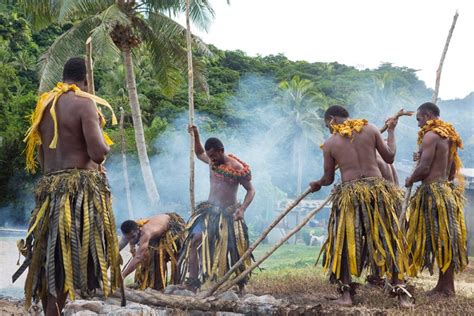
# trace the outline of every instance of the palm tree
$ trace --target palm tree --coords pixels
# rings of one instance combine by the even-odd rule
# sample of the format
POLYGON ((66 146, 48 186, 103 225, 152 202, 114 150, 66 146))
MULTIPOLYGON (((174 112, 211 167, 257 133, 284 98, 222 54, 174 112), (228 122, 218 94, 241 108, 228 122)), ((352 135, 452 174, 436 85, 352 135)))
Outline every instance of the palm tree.
MULTIPOLYGON (((279 87, 283 93, 282 98, 282 109, 285 114, 285 118, 281 121, 277 121, 274 125, 271 130, 279 131, 283 131, 281 139, 276 141, 288 140, 291 145, 293 160, 297 170, 296 194, 300 195, 302 191, 303 172, 304 164, 303 159, 308 149, 308 141, 318 145, 323 141, 323 121, 317 111, 327 108, 327 101, 324 95, 316 91, 314 85, 310 80, 302 79, 296 75, 289 81, 284 81, 280 82, 279 87)), ((299 221, 299 214, 296 212, 296 225, 299 221)), ((299 237, 295 236, 295 243, 299 237)))
MULTIPOLYGON (((308 140, 318 145, 322 141, 323 137, 322 130, 323 122, 317 111, 327 107, 327 102, 325 96, 315 90, 315 86, 310 80, 302 79, 296 75, 289 81, 284 81, 280 82, 279 87, 283 93, 283 105, 282 109, 286 115, 284 124, 289 128, 285 138, 289 137, 293 140, 292 145, 293 160, 296 162, 297 170, 297 185, 296 192, 299 196, 302 190, 303 158, 308 146, 308 140)), ((284 122, 276 122, 275 127, 277 127, 284 122)))
MULTIPOLYGON (((152 205, 156 205, 160 199, 148 158, 135 77, 132 53, 143 43, 150 55, 156 75, 163 87, 163 91, 169 93, 177 86, 186 67, 186 57, 185 41, 186 29, 172 19, 184 11, 185 5, 184 0, 146 0, 140 1, 124 0, 22 0, 20 2, 34 27, 40 28, 55 22, 64 23, 74 21, 73 27, 59 37, 41 58, 41 71, 40 92, 50 88, 59 80, 62 68, 67 59, 73 56, 83 55, 84 43, 91 35, 97 56, 117 56, 121 53, 126 72, 126 84, 132 115, 138 156, 148 197, 152 205)), ((213 17, 214 13, 207 0, 192 0, 190 6, 190 16, 194 23, 203 26, 208 24, 213 17)), ((203 46, 196 37, 193 44, 203 46)))

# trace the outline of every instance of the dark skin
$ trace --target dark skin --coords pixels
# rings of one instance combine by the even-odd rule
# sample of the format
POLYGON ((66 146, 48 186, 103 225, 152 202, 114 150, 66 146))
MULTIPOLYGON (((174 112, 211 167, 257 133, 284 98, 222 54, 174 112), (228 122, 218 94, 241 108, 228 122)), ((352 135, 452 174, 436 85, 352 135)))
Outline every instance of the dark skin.
MULTIPOLYGON (((443 138, 433 132, 427 132, 424 136, 418 153, 414 153, 414 160, 418 161, 417 166, 411 176, 406 179, 405 184, 406 188, 412 186, 414 182, 422 181, 422 183, 429 183, 437 181, 453 181, 455 174, 454 160, 450 156, 450 149, 451 143, 449 139, 443 138)), ((440 294, 448 296, 455 294, 454 281, 454 268, 452 264, 444 274, 440 269, 437 285, 428 293, 429 295, 440 294)), ((428 111, 418 111, 416 117, 420 129, 426 124, 428 120, 436 119, 439 117, 428 111)))
POLYGON ((135 254, 125 269, 122 273, 123 280, 131 273, 136 270, 139 264, 143 262, 147 256, 149 251, 148 247, 151 240, 161 237, 169 228, 170 219, 169 215, 165 214, 160 214, 149 218, 149 221, 140 228, 139 228, 122 236, 128 243, 133 242, 138 239, 139 246, 135 254))
POLYGON ((377 162, 378 166, 383 178, 392 183, 398 186, 399 185, 398 176, 395 168, 393 164, 389 164, 384 161, 378 152, 377 153, 377 162))
MULTIPOLYGON (((397 119, 388 119, 386 123, 388 124, 387 134, 388 132, 387 142, 385 143, 380 132, 377 127, 369 124, 363 128, 360 133, 355 133, 353 140, 335 133, 325 142, 323 147, 324 165, 324 175, 318 180, 310 183, 311 192, 316 192, 320 190, 322 186, 327 186, 333 184, 337 164, 341 173, 342 182, 369 177, 382 177, 377 160, 378 154, 385 163, 389 164, 393 164, 396 151, 394 132, 397 123, 397 119)), ((344 260, 347 249, 347 245, 344 241, 344 251, 341 269, 341 281, 345 284, 351 284, 351 279, 347 258, 344 260)), ((353 301, 349 290, 345 290, 340 298, 334 302, 343 306, 353 306, 353 301)), ((329 117, 325 122, 328 129, 332 132, 331 124, 340 124, 349 118, 338 117, 329 117)), ((400 305, 407 308, 413 305, 404 297, 400 297, 400 305)), ((396 284, 402 283, 402 281, 396 279, 392 281, 396 284)))
MULTIPOLYGON (((104 161, 109 149, 108 145, 104 141, 95 104, 91 100, 84 98, 75 96, 74 92, 70 91, 62 95, 58 100, 56 107, 56 111, 59 135, 56 149, 50 149, 49 145, 53 137, 54 132, 53 121, 50 113, 51 103, 46 109, 42 120, 39 127, 42 143, 39 147, 39 160, 43 173, 47 173, 67 169, 99 169, 99 165, 104 161)), ((56 289, 58 297, 50 295, 45 299, 42 299, 43 308, 46 316, 58 315, 63 310, 67 296, 62 290, 56 289)), ((77 82, 65 80, 63 81, 70 84, 76 84, 82 91, 87 89, 87 81, 77 82)))
MULTIPOLYGON (((223 164, 238 170, 242 170, 243 166, 236 160, 228 156, 223 149, 205 151, 201 143, 198 128, 195 126, 190 126, 187 131, 194 134, 195 150, 197 158, 210 166, 210 185, 209 202, 223 208, 228 207, 237 203, 237 193, 239 185, 242 185, 246 191, 246 195, 242 204, 234 213, 234 220, 240 220, 244 218, 244 213, 252 201, 255 195, 255 190, 252 184, 251 180, 244 180, 231 182, 222 180, 211 168, 211 164, 219 165, 223 164)), ((198 261, 197 248, 201 243, 202 235, 194 233, 189 261, 189 272, 190 278, 198 278, 198 261)))
MULTIPOLYGON (((105 160, 106 155, 110 149, 104 140, 99 122, 99 118, 96 106, 92 100, 85 98, 76 96, 72 90, 60 96, 56 106, 56 112, 58 124, 58 129, 59 137, 56 149, 50 149, 49 145, 53 137, 54 132, 53 121, 50 113, 51 103, 46 109, 42 120, 39 127, 43 144, 39 147, 40 164, 44 173, 73 168, 82 169, 98 169, 100 164, 105 160)), ((76 82, 66 81, 66 83, 75 84, 83 91, 88 87, 86 82, 76 82)))

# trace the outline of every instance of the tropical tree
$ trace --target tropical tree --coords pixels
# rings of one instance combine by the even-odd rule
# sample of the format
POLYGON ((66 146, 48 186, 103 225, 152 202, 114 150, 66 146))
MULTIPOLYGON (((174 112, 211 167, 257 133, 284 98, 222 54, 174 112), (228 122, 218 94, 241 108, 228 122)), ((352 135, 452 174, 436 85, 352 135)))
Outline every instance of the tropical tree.
MULTIPOLYGON (((183 0, 145 0, 141 1, 127 0, 80 0, 70 1, 20 0, 22 5, 33 26, 39 28, 47 26, 54 22, 64 23, 73 22, 73 26, 59 37, 55 41, 41 58, 41 71, 40 92, 49 89, 59 80, 62 68, 67 59, 73 56, 83 55, 85 40, 91 35, 97 57, 104 57, 122 55, 124 65, 126 72, 126 84, 132 115, 138 156, 147 194, 153 206, 160 200, 148 157, 136 83, 133 60, 133 53, 142 43, 146 48, 155 72, 165 94, 171 94, 181 81, 182 74, 186 68, 187 59, 185 44, 186 29, 172 19, 185 11, 185 4, 183 0)), ((190 4, 190 17, 196 25, 205 26, 211 21, 214 13, 207 0, 192 0, 190 4)), ((204 48, 197 38, 193 38, 194 45, 204 48)))
POLYGON ((296 75, 289 81, 285 80, 279 83, 279 87, 282 92, 280 99, 282 102, 281 110, 286 114, 286 118, 282 121, 277 121, 274 125, 272 129, 286 130, 286 133, 282 135, 285 140, 291 139, 293 161, 295 162, 297 173, 296 193, 299 195, 302 191, 303 159, 308 147, 308 142, 318 145, 323 141, 323 121, 320 114, 321 110, 327 109, 327 101, 326 97, 317 91, 313 82, 306 79, 302 79, 296 75))
MULTIPOLYGON (((279 87, 282 92, 281 101, 283 101, 281 109, 285 112, 286 117, 282 122, 277 121, 273 128, 286 131, 283 137, 290 144, 294 163, 297 171, 296 194, 300 195, 302 191, 303 170, 304 166, 303 158, 306 154, 308 150, 308 142, 318 145, 323 141, 323 121, 318 112, 328 106, 327 101, 325 97, 315 89, 314 83, 306 79, 301 79, 298 75, 294 75, 290 81, 285 80, 279 83, 279 87)), ((299 221, 299 214, 296 212, 296 225, 299 221)), ((298 236, 294 239, 296 244, 298 236)))

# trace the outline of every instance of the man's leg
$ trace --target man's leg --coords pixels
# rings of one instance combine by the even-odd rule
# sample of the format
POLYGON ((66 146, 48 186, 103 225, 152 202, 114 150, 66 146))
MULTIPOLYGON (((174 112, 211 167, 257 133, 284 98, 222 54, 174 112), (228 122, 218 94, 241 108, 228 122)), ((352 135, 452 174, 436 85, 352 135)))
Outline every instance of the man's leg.
POLYGON ((342 284, 342 294, 340 298, 335 301, 335 303, 344 306, 352 306, 353 304, 351 293, 350 282, 351 284, 351 278, 349 269, 348 258, 348 253, 346 240, 344 240, 343 247, 341 262, 341 275, 339 280, 342 284))
POLYGON ((447 296, 450 296, 455 294, 454 280, 454 267, 452 263, 445 273, 442 273, 441 268, 439 271, 439 276, 437 284, 434 289, 428 292, 428 295, 443 294, 447 296))
POLYGON ((194 233, 191 242, 191 248, 189 252, 189 277, 187 282, 187 286, 193 290, 197 290, 200 286, 199 279, 199 261, 198 248, 201 244, 202 240, 202 233, 194 233))
POLYGON ((48 293, 46 308, 44 311, 45 312, 45 316, 57 316, 61 315, 61 313, 65 305, 66 297, 67 299, 67 293, 63 293, 61 290, 57 290, 57 294, 58 296, 57 298, 48 293))

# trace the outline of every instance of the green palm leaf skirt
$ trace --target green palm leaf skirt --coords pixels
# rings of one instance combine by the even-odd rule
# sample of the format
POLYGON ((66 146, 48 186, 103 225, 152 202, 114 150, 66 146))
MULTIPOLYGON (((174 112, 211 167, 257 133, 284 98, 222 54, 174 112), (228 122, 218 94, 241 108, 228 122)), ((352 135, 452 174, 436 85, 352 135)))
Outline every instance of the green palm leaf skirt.
POLYGON ((168 229, 162 237, 150 241, 147 254, 144 261, 138 266, 135 272, 135 281, 141 290, 148 288, 159 290, 163 290, 169 284, 180 284, 180 279, 179 272, 177 263, 179 255, 184 239, 185 228, 186 224, 182 217, 175 213, 167 213, 170 217, 170 225, 168 229))
POLYGON ((101 288, 106 297, 121 284, 120 268, 121 258, 119 254, 114 215, 112 210, 111 195, 106 177, 97 171, 71 169, 43 175, 34 188, 36 208, 32 211, 26 242, 22 240, 18 242, 19 250, 27 258, 13 276, 13 282, 28 268, 28 272, 25 283, 25 304, 27 308, 31 305, 32 300, 37 301, 50 295, 57 297, 58 291, 68 294, 70 299, 75 300, 76 290, 80 290, 81 296, 87 296, 92 289, 101 288))
POLYGON ((323 255, 323 265, 324 271, 330 271, 331 279, 341 280, 342 262, 347 263, 350 275, 359 277, 366 267, 381 277, 385 276, 403 278, 408 268, 408 261, 405 251, 406 245, 398 223, 398 215, 401 209, 402 197, 400 190, 394 185, 382 178, 376 177, 371 177, 346 182, 335 187, 332 199, 332 207, 328 225, 328 237, 323 246, 319 256, 323 255))
MULTIPOLYGON (((234 221, 233 214, 241 205, 240 203, 224 208, 219 207, 208 202, 203 202, 196 206, 196 211, 191 217, 187 225, 187 235, 180 255, 179 264, 182 280, 183 282, 189 267, 189 256, 192 244, 193 237, 195 233, 202 233, 202 241, 198 250, 198 254, 200 262, 200 278, 202 282, 211 281, 215 281, 223 276, 229 270, 232 265, 236 263, 249 247, 248 230, 247 226, 243 220, 234 221)), ((250 256, 236 271, 237 276, 252 264, 250 256)), ((240 284, 244 284, 249 280, 246 277, 240 284)))
POLYGON ((467 242, 467 232, 463 210, 464 200, 464 189, 447 181, 443 181, 420 185, 415 194, 411 199, 409 208, 407 212, 408 226, 406 237, 410 251, 410 275, 415 276, 426 267, 432 275, 435 260, 443 274, 452 264, 456 273, 462 271, 468 265, 467 242))

